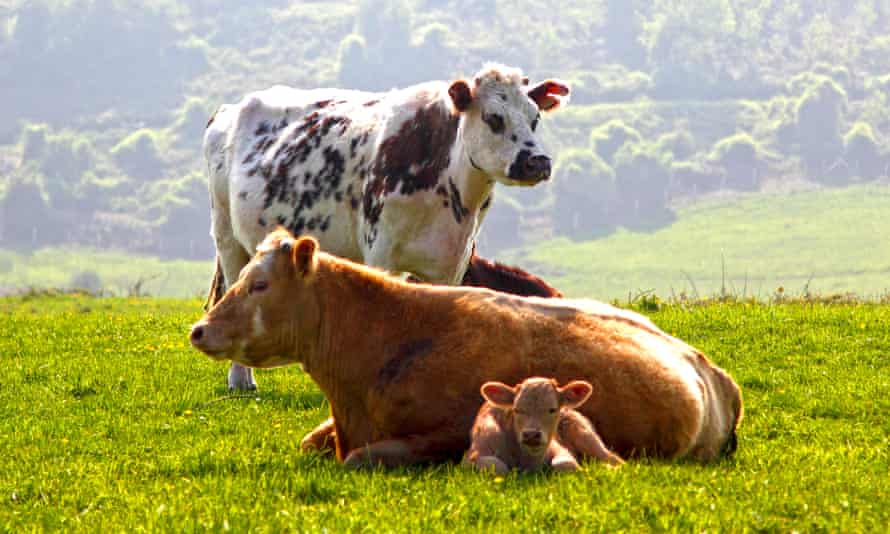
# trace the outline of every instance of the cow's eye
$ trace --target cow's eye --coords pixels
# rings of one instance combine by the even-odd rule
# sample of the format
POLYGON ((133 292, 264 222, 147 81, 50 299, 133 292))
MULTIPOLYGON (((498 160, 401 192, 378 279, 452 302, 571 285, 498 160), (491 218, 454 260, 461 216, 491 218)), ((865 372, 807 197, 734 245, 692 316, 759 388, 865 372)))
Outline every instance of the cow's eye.
POLYGON ((255 280, 251 285, 249 289, 249 293, 253 294, 253 293, 265 291, 268 287, 268 282, 264 280, 255 280))
POLYGON ((531 130, 534 132, 536 129, 539 122, 540 116, 541 115, 539 115, 535 117, 531 123, 531 130))
POLYGON ((502 116, 498 114, 483 114, 483 121, 489 126, 493 133, 498 134, 503 132, 505 128, 504 120, 502 116))

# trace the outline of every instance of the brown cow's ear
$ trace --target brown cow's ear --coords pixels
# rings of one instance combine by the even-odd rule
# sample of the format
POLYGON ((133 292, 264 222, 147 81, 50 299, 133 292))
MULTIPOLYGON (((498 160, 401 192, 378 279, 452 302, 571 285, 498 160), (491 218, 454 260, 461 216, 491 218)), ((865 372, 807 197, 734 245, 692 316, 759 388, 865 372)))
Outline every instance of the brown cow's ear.
POLYGON ((464 112, 471 106, 473 99, 472 92, 468 84, 465 80, 456 80, 451 85, 448 90, 449 95, 455 108, 459 112, 464 112))
POLYGON ((562 82, 554 80, 547 80, 526 91, 526 95, 535 102, 540 110, 545 112, 554 110, 561 105, 566 105, 568 102, 568 96, 570 92, 569 86, 562 82))
POLYGON ((584 403, 590 396, 592 392, 592 385, 585 381, 573 381, 558 389, 561 407, 576 408, 584 403))
POLYGON ((305 278, 311 277, 315 272, 317 268, 317 256, 318 242, 313 237, 302 237, 296 241, 292 247, 292 260, 298 274, 305 278))
POLYGON ((489 402, 499 407, 508 408, 512 407, 516 393, 515 389, 500 382, 487 382, 481 387, 480 391, 483 397, 489 402))

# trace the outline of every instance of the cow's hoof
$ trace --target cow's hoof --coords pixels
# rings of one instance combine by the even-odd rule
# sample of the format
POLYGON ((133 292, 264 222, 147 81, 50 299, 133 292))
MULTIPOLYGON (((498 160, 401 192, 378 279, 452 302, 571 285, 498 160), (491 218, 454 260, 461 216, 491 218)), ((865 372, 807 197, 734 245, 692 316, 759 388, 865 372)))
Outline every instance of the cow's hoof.
POLYGON ((229 370, 227 383, 229 391, 253 391, 257 390, 257 385, 254 379, 252 370, 242 366, 233 364, 229 370))
POLYGON ((579 464, 573 459, 559 459, 553 461, 551 465, 552 469, 556 472, 571 472, 578 471, 580 468, 579 464))

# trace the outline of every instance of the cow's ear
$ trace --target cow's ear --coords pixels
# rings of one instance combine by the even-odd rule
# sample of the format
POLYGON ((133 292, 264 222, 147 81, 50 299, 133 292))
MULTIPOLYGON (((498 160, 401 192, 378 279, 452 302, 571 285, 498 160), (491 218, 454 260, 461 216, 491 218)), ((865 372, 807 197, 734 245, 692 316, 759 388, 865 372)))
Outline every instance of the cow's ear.
POLYGON ((298 274, 304 278, 309 278, 314 274, 317 268, 317 255, 318 243, 315 238, 306 236, 296 240, 292 247, 291 253, 294 266, 298 274))
POLYGON ((489 402, 499 407, 508 408, 512 407, 516 393, 515 389, 500 382, 487 382, 481 387, 480 391, 483 397, 489 402))
POLYGON ((448 90, 449 95, 455 108, 459 112, 464 112, 471 106, 473 99, 472 91, 468 84, 465 80, 456 80, 451 85, 448 90))
POLYGON ((592 385, 585 381, 573 381, 558 389, 560 402, 560 407, 576 408, 584 403, 590 396, 592 392, 592 385))
POLYGON ((560 106, 568 103, 568 96, 570 92, 569 86, 562 82, 554 80, 547 80, 526 91, 529 98, 535 102, 541 111, 550 111, 554 110, 560 106))

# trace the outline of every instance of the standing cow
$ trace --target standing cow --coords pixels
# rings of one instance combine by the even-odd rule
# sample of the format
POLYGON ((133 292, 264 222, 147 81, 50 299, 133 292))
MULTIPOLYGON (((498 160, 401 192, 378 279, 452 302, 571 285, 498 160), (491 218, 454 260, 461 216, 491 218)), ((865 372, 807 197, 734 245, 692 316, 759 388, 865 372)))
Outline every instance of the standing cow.
MULTIPOLYGON (((551 162, 534 135, 541 113, 557 109, 569 92, 567 85, 549 80, 532 87, 517 69, 488 64, 471 80, 427 83, 379 94, 335 89, 301 90, 280 86, 248 95, 238 104, 221 106, 209 123, 203 141, 210 178, 212 225, 221 275, 216 278, 231 286, 259 243, 275 226, 284 226, 296 235, 313 235, 329 253, 395 272, 408 272, 430 283, 457 284, 464 275, 478 229, 492 198, 494 183, 531 186, 550 177, 551 162)), ((228 376, 229 388, 255 389, 252 371, 233 363, 228 376)))

